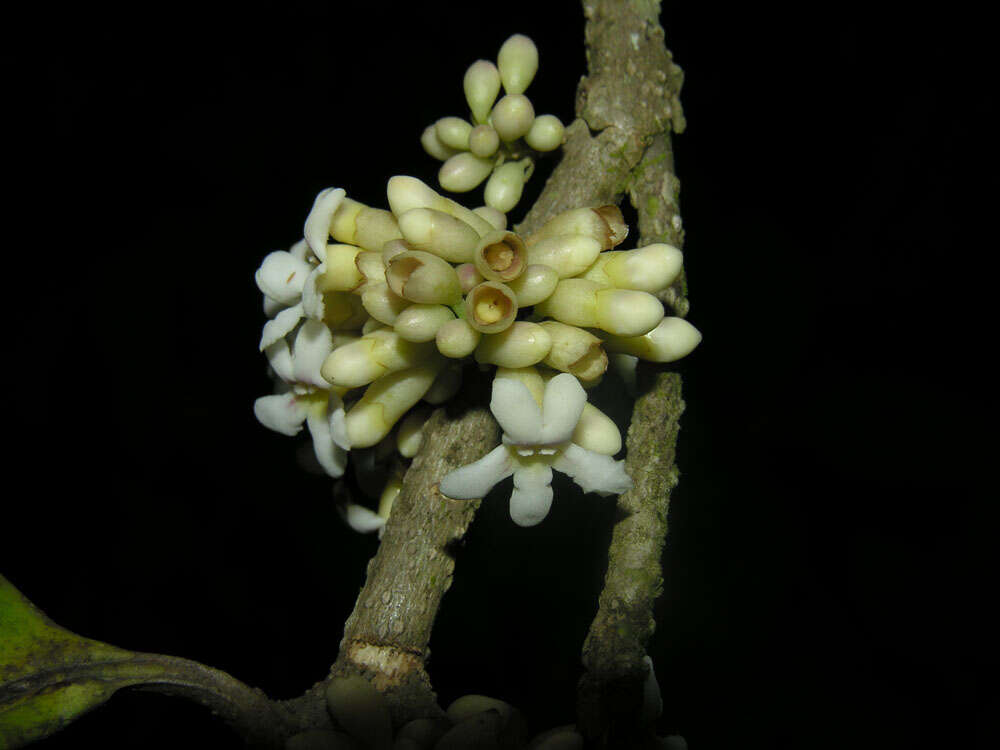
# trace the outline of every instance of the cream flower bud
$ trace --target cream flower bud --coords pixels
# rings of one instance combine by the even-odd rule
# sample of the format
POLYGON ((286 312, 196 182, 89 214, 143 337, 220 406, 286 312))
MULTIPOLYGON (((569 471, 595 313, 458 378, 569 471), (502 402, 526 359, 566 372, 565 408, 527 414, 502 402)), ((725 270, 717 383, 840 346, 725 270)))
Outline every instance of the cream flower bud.
POLYGON ((608 250, 620 244, 627 237, 628 227, 619 208, 612 204, 599 207, 571 209, 561 213, 550 219, 537 231, 525 239, 526 244, 530 247, 543 240, 560 235, 585 235, 597 241, 601 250, 608 250))
POLYGON ((451 399, 460 389, 462 382, 461 366, 446 366, 440 371, 431 387, 424 396, 424 400, 429 404, 436 405, 443 403, 451 399))
POLYGON ((662 302, 646 292, 609 288, 591 280, 571 278, 560 281, 553 293, 545 300, 535 306, 535 313, 572 325, 583 327, 599 328, 619 336, 639 336, 653 329, 663 318, 662 302))
POLYGON ((413 342, 425 342, 434 340, 438 329, 447 321, 455 319, 453 312, 447 306, 436 304, 411 304, 398 315, 392 329, 404 339, 413 342))
POLYGON ((440 368, 440 362, 433 362, 388 374, 369 385, 361 399, 346 413, 345 420, 348 438, 353 449, 373 446, 386 437, 398 420, 421 399, 431 386, 440 368))
POLYGON ((613 336, 603 336, 608 351, 635 356, 648 361, 663 363, 675 361, 684 357, 696 348, 702 339, 702 334, 692 325, 682 318, 676 317, 664 317, 657 326, 646 334, 632 337, 613 336))
POLYGON ((507 94, 521 94, 528 88, 538 69, 538 51, 536 46, 530 38, 521 34, 515 34, 506 40, 500 48, 497 59, 497 66, 502 84, 507 94))
POLYGON ((518 310, 515 293, 503 283, 492 281, 485 281, 476 286, 466 295, 465 302, 466 319, 471 326, 482 333, 498 333, 508 328, 515 319, 518 310))
POLYGON ((393 325, 401 312, 413 303, 393 293, 386 282, 380 283, 371 283, 365 286, 361 294, 362 304, 373 320, 386 325, 393 325))
POLYGON ((552 342, 548 333, 538 324, 522 321, 517 321, 500 333, 484 336, 476 350, 474 355, 477 362, 495 365, 506 368, 524 368, 541 362, 549 352, 552 342))
POLYGON ((478 60, 467 69, 463 81, 463 87, 466 99, 476 123, 485 123, 491 109, 501 87, 501 76, 495 64, 485 60, 478 60))
POLYGON ((510 142, 516 140, 529 132, 534 120, 534 109, 529 99, 522 94, 509 94, 498 101, 492 110, 491 121, 492 125, 503 142, 510 142))
POLYGON ((325 290, 352 291, 365 282, 365 278, 357 266, 356 261, 358 254, 362 252, 361 248, 352 245, 342 244, 328 244, 327 249, 323 285, 325 290))
POLYGON ((392 740, 392 723, 388 704, 385 699, 368 680, 360 676, 334 677, 327 686, 325 692, 327 708, 338 724, 342 727, 363 746, 373 748, 389 748, 392 740))
POLYGON ((403 236, 413 249, 429 252, 439 256, 452 263, 460 263, 472 261, 473 253, 480 240, 480 234, 465 222, 439 210, 428 208, 415 208, 399 216, 399 226, 403 236))
POLYGON ((532 264, 527 266, 521 276, 507 283, 516 295, 518 307, 528 307, 537 304, 550 296, 554 290, 559 280, 559 274, 549 266, 541 264, 532 264))
POLYGON ((478 157, 487 158, 492 156, 497 152, 500 142, 499 136, 493 127, 487 124, 481 124, 472 129, 468 137, 468 148, 472 153, 478 157))
POLYGON ((436 159, 443 161, 451 157, 458 151, 443 144, 438 137, 435 125, 429 125, 423 132, 420 139, 422 145, 426 153, 436 159))
POLYGON ((438 175, 439 182, 444 189, 453 192, 467 192, 478 186, 493 171, 493 160, 481 158, 470 152, 461 152, 450 158, 441 166, 438 175))
POLYGON ((442 144, 458 151, 468 150, 470 134, 472 130, 472 125, 461 118, 452 116, 439 119, 435 124, 435 130, 439 140, 442 144))
POLYGON ((485 277, 479 272, 474 263, 463 263, 455 267, 455 271, 459 278, 463 294, 469 291, 484 280, 485 277))
POLYGON ((397 239, 384 243, 382 250, 382 258, 383 264, 387 266, 393 257, 409 250, 418 249, 412 246, 404 239, 397 239))
POLYGON ((344 199, 333 216, 329 234, 339 242, 355 245, 370 251, 380 251, 386 241, 403 237, 392 213, 384 209, 372 208, 353 200, 344 199))
POLYGON ((321 376, 332 385, 350 388, 366 385, 390 373, 419 365, 434 353, 433 344, 409 342, 390 329, 383 328, 367 334, 355 341, 340 347, 328 355, 321 368, 321 376))
POLYGON ((473 254, 472 259, 477 270, 488 280, 508 283, 522 274, 526 266, 526 249, 524 243, 517 234, 503 230, 497 230, 481 238, 473 254))
POLYGON ((601 244, 591 237, 580 234, 559 234, 537 240, 532 244, 526 243, 528 264, 544 264, 554 269, 562 279, 581 274, 594 263, 601 251, 601 244))
POLYGON ((481 236, 490 232, 494 229, 488 222, 478 216, 471 210, 452 200, 442 196, 417 178, 403 175, 397 175, 390 178, 387 185, 387 197, 393 214, 399 216, 411 209, 421 207, 435 208, 463 221, 472 226, 481 236))
POLYGON ((622 449, 622 436, 615 422, 596 407, 588 402, 584 407, 581 417, 574 431, 572 441, 584 448, 605 455, 614 456, 622 449))
POLYGON ((366 282, 379 283, 383 281, 386 268, 381 252, 367 251, 362 251, 355 256, 355 264, 358 271, 364 278, 366 282))
POLYGON ((450 358, 461 359, 473 353, 481 338, 482 334, 471 326, 467 320, 457 318, 446 322, 439 327, 436 334, 436 345, 441 354, 450 358))
POLYGON ((498 211, 506 213, 516 206, 521 197, 526 179, 526 169, 523 162, 507 162, 494 170, 486 184, 484 192, 484 199, 487 205, 492 207, 498 211))
POLYGON ((683 260, 682 252, 676 247, 663 243, 658 243, 627 251, 612 251, 604 267, 604 272, 614 286, 654 293, 667 288, 679 275, 683 260))
POLYGON ((505 214, 490 206, 481 206, 473 209, 474 213, 484 219, 496 229, 502 230, 507 228, 507 219, 505 214))
POLYGON ((453 268, 448 262, 433 254, 417 250, 413 250, 398 254, 392 258, 385 270, 385 278, 391 290, 398 295, 413 302, 432 304, 457 304, 461 298, 461 287, 458 277, 453 268))
MULTIPOLYGON (((396 433, 396 443, 399 453, 405 458, 411 458, 416 455, 422 443, 423 428, 430 414, 430 410, 426 408, 414 408, 407 413, 400 423, 396 433)), ((397 485, 401 488, 401 484, 395 479, 397 485)), ((390 480, 387 490, 394 480, 390 480)), ((398 496, 399 488, 394 492, 398 496)))
POLYGON ((552 346, 543 363, 552 368, 573 374, 582 381, 592 381, 604 374, 608 364, 608 359, 601 345, 601 339, 578 327, 549 320, 539 323, 552 338, 552 346))
MULTIPOLYGON (((364 336, 377 330, 389 328, 384 323, 374 318, 369 318, 364 324, 361 329, 361 335, 364 336)), ((410 304, 408 301, 404 301, 406 307, 410 304)))
POLYGON ((483 695, 469 694, 458 698, 450 704, 446 710, 447 717, 453 724, 457 724, 480 713, 490 710, 497 711, 505 722, 515 709, 509 703, 483 695))
POLYGON ((536 117, 532 123, 531 128, 525 136, 526 143, 532 148, 538 151, 545 152, 551 151, 562 145, 565 135, 565 128, 561 121, 555 115, 545 114, 536 117))

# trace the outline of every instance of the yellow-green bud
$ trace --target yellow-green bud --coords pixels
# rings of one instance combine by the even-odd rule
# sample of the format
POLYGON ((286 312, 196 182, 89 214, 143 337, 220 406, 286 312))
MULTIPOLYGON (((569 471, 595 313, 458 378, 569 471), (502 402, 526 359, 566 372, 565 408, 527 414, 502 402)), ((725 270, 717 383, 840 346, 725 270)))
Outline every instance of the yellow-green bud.
POLYGON ((515 293, 519 308, 532 306, 542 301, 550 296, 554 290, 559 280, 559 274, 549 266, 541 264, 532 264, 527 266, 521 276, 507 283, 515 293))
POLYGON ((658 243, 627 251, 612 251, 603 271, 614 286, 654 293, 667 288, 679 275, 683 260, 682 252, 676 247, 663 243, 658 243))
POLYGON ((445 189, 452 192, 467 192, 478 186, 493 171, 493 160, 481 158, 470 152, 461 152, 450 158, 441 166, 438 176, 441 186, 445 189))
POLYGON ((486 184, 484 194, 484 199, 487 204, 498 211, 506 213, 516 206, 521 197, 526 179, 526 172, 525 165, 521 162, 507 162, 494 170, 486 184))
POLYGON ((526 249, 518 234, 504 230, 497 230, 481 238, 473 254, 472 259, 477 270, 488 280, 508 283, 522 274, 526 266, 526 249))
POLYGON ((372 319, 386 325, 393 325, 399 314, 412 303, 408 300, 397 295, 389 288, 386 282, 372 283, 366 285, 361 295, 362 304, 372 319))
POLYGON ((387 241, 401 237, 395 217, 388 210, 372 208, 351 199, 344 199, 333 216, 330 229, 331 236, 339 242, 355 245, 370 251, 381 251, 383 244, 387 241))
POLYGON ((355 256, 355 264, 358 271, 365 279, 366 282, 373 283, 380 283, 384 280, 385 266, 381 252, 369 251, 362 251, 355 256))
POLYGON ((599 207, 570 209, 557 215, 548 221, 537 231, 525 239, 526 244, 530 247, 546 239, 561 235, 585 235, 597 241, 601 250, 607 250, 620 244, 628 235, 628 227, 618 207, 612 204, 599 207))
POLYGON ((488 222, 496 229, 507 229, 507 219, 504 213, 497 210, 490 206, 482 206, 472 209, 476 214, 488 222))
MULTIPOLYGON (((385 324, 378 320, 372 317, 370 317, 364 324, 361 329, 361 335, 363 336, 378 330, 388 328, 385 324)), ((408 302, 404 301, 408 306, 408 302)))
POLYGON ((475 351, 474 355, 477 362, 495 365, 506 368, 522 368, 537 364, 543 360, 551 347, 551 337, 539 324, 523 321, 516 321, 501 333, 484 336, 475 351))
POLYGON ((383 245, 382 252, 382 256, 383 264, 387 266, 393 257, 403 252, 410 250, 417 249, 409 244, 404 238, 387 242, 383 245))
POLYGON ((465 302, 466 319, 471 326, 482 333, 497 333, 504 330, 511 325, 517 314, 516 296, 511 289, 501 282, 485 281, 475 287, 466 295, 465 302))
POLYGON ((446 710, 446 715, 452 723, 457 724, 477 714, 490 710, 496 710, 505 721, 514 710, 511 705, 503 701, 483 695, 470 694, 458 698, 450 704, 446 710))
POLYGON ((455 271, 459 278, 463 294, 469 291, 484 280, 485 277, 479 272, 474 263, 463 263, 455 267, 455 271))
POLYGON ((461 359, 471 354, 479 343, 482 334, 471 326, 466 320, 457 318, 446 322, 439 327, 436 334, 436 345, 441 354, 450 358, 461 359))
POLYGON ((452 263, 468 262, 472 260, 474 251, 480 240, 480 234, 465 222, 439 210, 428 208, 415 208, 399 216, 399 227, 404 237, 413 249, 425 251, 439 256, 452 263))
POLYGON ((491 123, 502 141, 509 142, 516 140, 527 134, 530 130, 534 119, 534 109, 529 99, 522 94, 508 94, 499 100, 493 109, 491 116, 491 123))
POLYGON ((366 747, 388 750, 392 740, 392 724, 388 704, 383 696, 365 678, 358 676, 333 678, 327 686, 325 694, 328 710, 339 725, 366 747))
POLYGON ((622 436, 615 422, 596 407, 588 402, 585 406, 580 419, 573 433, 572 441, 584 448, 605 455, 613 456, 622 449, 622 436))
POLYGON ((483 124, 477 126, 471 130, 468 139, 468 147, 471 152, 478 157, 487 158, 493 156, 499 148, 500 140, 498 135, 494 128, 487 124, 483 124))
POLYGON ((438 120, 435 124, 435 130, 439 140, 442 144, 458 151, 469 150, 469 139, 472 128, 471 124, 459 117, 445 117, 438 120))
MULTIPOLYGON (((411 458, 416 455, 422 443, 423 428, 430 414, 429 409, 418 407, 410 410, 400 422, 396 434, 396 442, 399 453, 406 458, 411 458)), ((381 498, 386 499, 386 493, 390 491, 392 499, 388 500, 389 506, 401 489, 401 483, 392 478, 387 485, 381 498)), ((383 502, 380 499, 380 516, 383 502)))
POLYGON ((328 355, 321 368, 321 376, 335 386, 350 388, 366 385, 392 372, 413 367, 421 363, 435 352, 432 344, 408 342, 391 329, 382 328, 366 334, 356 341, 348 343, 336 349, 328 355))
POLYGON ((435 125, 429 125, 423 132, 421 136, 421 144, 427 154, 443 162, 444 161, 459 151, 443 144, 438 137, 435 125))
POLYGON ((562 279, 572 277, 582 273, 594 263, 601 251, 601 244, 591 237, 580 234, 563 234, 545 237, 530 244, 526 243, 527 249, 527 259, 529 264, 544 264, 556 271, 562 279))
POLYGON ((446 261, 433 254, 417 250, 411 250, 394 256, 386 267, 385 278, 391 290, 398 295, 413 302, 450 305, 457 304, 461 297, 461 285, 453 267, 446 261))
POLYGON ((585 279, 571 278, 560 281, 552 294, 545 300, 535 306, 535 313, 571 325, 601 329, 619 336, 639 336, 653 329, 663 318, 662 303, 655 297, 645 292, 604 287, 600 283, 585 279))
POLYGON ((573 374, 582 381, 592 381, 601 376, 607 369, 608 359, 601 345, 601 339, 578 327, 550 320, 539 323, 553 339, 551 348, 543 363, 555 369, 573 374))
POLYGON ((393 326, 393 330, 406 340, 414 342, 425 342, 434 340, 438 329, 446 322, 455 318, 451 309, 443 305, 435 304, 412 304, 398 314, 393 326))
POLYGON ((362 249, 353 245, 332 243, 327 245, 327 250, 325 264, 326 268, 323 285, 326 290, 351 291, 355 289, 365 282, 365 278, 356 265, 356 259, 362 249))
POLYGON ((424 396, 432 384, 441 366, 441 361, 432 361, 428 363, 388 374, 369 385, 361 399, 348 411, 345 417, 348 438, 352 447, 361 448, 373 446, 386 437, 399 419, 424 396))
POLYGON ((521 94, 528 88, 538 69, 538 51, 536 46, 530 38, 521 34, 515 34, 506 40, 499 50, 497 61, 497 66, 502 84, 507 94, 521 94))
POLYGON ((608 351, 631 355, 650 361, 662 363, 672 362, 682 358, 695 349, 702 339, 702 334, 692 325, 684 319, 677 317, 664 317, 657 326, 645 334, 631 337, 613 336, 603 336, 605 345, 608 351))
POLYGON ((545 114, 536 117, 533 122, 529 131, 525 136, 526 143, 532 148, 538 151, 545 152, 551 151, 562 145, 565 134, 565 129, 562 123, 555 115, 545 114))
POLYGON ((417 178, 403 175, 397 175, 390 178, 387 185, 387 197, 393 214, 399 216, 411 209, 421 207, 433 208, 442 211, 466 222, 481 235, 494 231, 491 224, 478 216, 471 210, 452 200, 442 196, 417 178))
POLYGON ((495 64, 485 60, 478 60, 467 69, 463 81, 464 92, 475 122, 480 123, 485 123, 501 86, 501 76, 495 64))

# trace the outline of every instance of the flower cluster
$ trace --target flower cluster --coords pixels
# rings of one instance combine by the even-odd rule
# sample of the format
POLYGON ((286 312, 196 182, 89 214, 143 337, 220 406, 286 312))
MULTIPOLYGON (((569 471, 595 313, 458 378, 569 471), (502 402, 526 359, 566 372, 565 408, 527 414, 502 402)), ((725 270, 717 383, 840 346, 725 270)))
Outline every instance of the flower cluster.
POLYGON ((500 48, 496 63, 480 59, 468 67, 462 85, 470 112, 469 120, 452 116, 442 118, 426 128, 420 141, 428 154, 444 162, 439 171, 439 182, 444 189, 453 192, 471 191, 486 180, 484 199, 488 206, 502 213, 508 212, 518 203, 525 183, 532 175, 536 153, 553 151, 563 143, 565 126, 552 114, 536 115, 531 100, 524 94, 538 70, 538 51, 532 40, 526 36, 518 34, 509 38, 500 48), (497 100, 502 87, 506 95, 497 100))

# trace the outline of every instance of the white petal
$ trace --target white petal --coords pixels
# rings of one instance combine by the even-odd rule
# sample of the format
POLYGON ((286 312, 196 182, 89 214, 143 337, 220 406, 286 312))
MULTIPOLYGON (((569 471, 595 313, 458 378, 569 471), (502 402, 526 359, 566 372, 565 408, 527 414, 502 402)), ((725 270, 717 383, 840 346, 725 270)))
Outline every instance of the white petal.
POLYGON ((526 386, 519 381, 507 378, 494 378, 490 409, 502 428, 506 442, 522 445, 532 445, 538 443, 541 436, 542 426, 542 415, 534 398, 526 386))
POLYGON ((265 315, 268 319, 272 318, 284 309, 286 306, 270 298, 265 295, 263 302, 263 310, 265 315))
POLYGON ((294 373, 293 362, 291 352, 286 339, 280 339, 265 349, 265 353, 268 359, 270 365, 275 374, 285 382, 291 382, 294 378, 294 373))
POLYGON ((291 246, 288 251, 293 256, 301 260, 307 260, 312 256, 308 244, 304 238, 303 238, 291 246))
POLYGON ((641 711, 641 720, 646 723, 652 723, 662 714, 663 704, 661 693, 655 674, 653 663, 651 657, 646 655, 643 660, 649 670, 645 679, 643 687, 643 703, 641 711))
POLYGON ((602 495, 620 494, 632 488, 633 484, 631 479, 625 472, 624 461, 616 461, 610 457, 587 450, 571 442, 553 462, 553 468, 568 475, 586 492, 595 492, 602 495))
POLYGON ((549 512, 553 497, 553 491, 551 487, 552 471, 546 463, 533 463, 515 470, 513 478, 514 488, 510 500, 510 514, 513 521, 520 526, 532 526, 541 522, 549 512))
POLYGON ((299 432, 306 417, 305 411, 296 401, 293 392, 257 398, 254 404, 254 413, 259 422, 270 429, 286 435, 293 436, 299 432))
POLYGON ((294 378, 297 382, 310 384, 318 388, 326 390, 331 385, 321 376, 320 369, 326 359, 333 350, 333 336, 328 327, 322 321, 307 319, 297 333, 294 344, 292 360, 294 365, 294 378))
POLYGON ((342 476, 345 470, 347 462, 347 453, 333 442, 330 432, 329 424, 326 414, 316 415, 310 413, 307 419, 307 424, 311 434, 316 457, 326 473, 335 478, 342 476))
POLYGON ((349 503, 343 506, 338 506, 338 510, 346 523, 354 530, 361 533, 369 533, 377 530, 381 531, 387 521, 368 508, 353 503, 349 503))
POLYGON ((284 251, 276 251, 267 255, 255 274, 255 280, 258 287, 265 295, 286 305, 293 305, 299 301, 305 280, 313 269, 311 265, 284 251))
POLYGON ((265 349, 292 331, 303 315, 303 309, 301 303, 284 309, 264 325, 262 336, 259 346, 260 351, 265 349))
POLYGON ((341 188, 328 188, 321 191, 317 196, 305 223, 304 232, 305 239, 313 253, 321 260, 325 260, 326 246, 330 236, 329 231, 333 215, 347 193, 341 188))
POLYGON ((439 484, 439 490, 443 495, 456 499, 475 499, 484 497, 493 486, 514 472, 508 449, 505 445, 500 445, 484 457, 473 463, 462 467, 444 477, 439 484))
POLYGON ((346 425, 346 412, 341 398, 331 392, 328 407, 328 418, 331 437, 334 443, 346 451, 351 447, 346 425))
POLYGON ((543 398, 542 415, 541 443, 548 444, 562 443, 570 440, 587 401, 586 393, 575 376, 568 373, 562 373, 549 380, 546 384, 543 398))
POLYGON ((321 321, 325 315, 325 302, 323 293, 320 289, 320 282, 324 277, 326 268, 324 263, 314 268, 304 283, 302 294, 303 315, 321 321))

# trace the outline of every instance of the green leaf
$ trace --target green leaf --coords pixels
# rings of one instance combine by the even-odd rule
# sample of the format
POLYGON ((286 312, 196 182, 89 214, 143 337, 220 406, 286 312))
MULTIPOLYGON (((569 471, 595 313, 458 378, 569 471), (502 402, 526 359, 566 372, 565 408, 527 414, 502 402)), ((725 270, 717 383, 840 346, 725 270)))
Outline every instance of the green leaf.
POLYGON ((0 574, 0 750, 18 748, 52 734, 82 714, 103 703, 119 688, 148 680, 151 666, 131 662, 137 654, 102 643, 78 636, 52 622, 0 574))

